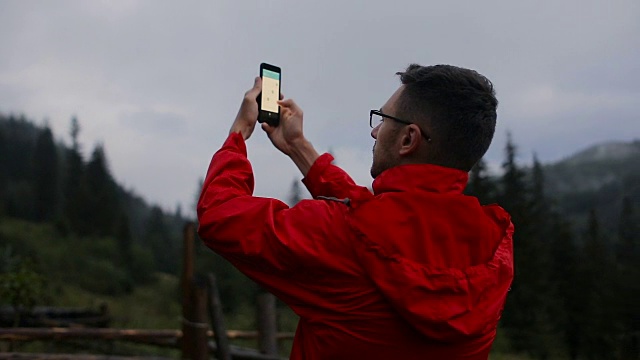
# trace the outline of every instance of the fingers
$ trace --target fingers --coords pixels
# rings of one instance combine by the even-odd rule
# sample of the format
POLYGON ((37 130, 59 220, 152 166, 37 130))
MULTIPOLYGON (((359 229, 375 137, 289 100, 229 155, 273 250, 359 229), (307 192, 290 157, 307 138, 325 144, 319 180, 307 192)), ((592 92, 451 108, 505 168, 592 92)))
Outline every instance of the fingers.
POLYGON ((288 99, 284 100, 279 100, 278 103, 281 107, 288 109, 295 113, 302 113, 302 111, 295 102, 291 99, 288 99))
POLYGON ((281 107, 280 111, 280 115, 281 119, 287 119, 291 117, 293 113, 293 112, 290 108, 286 107, 281 107))
POLYGON ((266 123, 262 123, 261 126, 262 130, 266 132, 269 136, 274 130, 275 132, 275 127, 271 127, 270 125, 266 123))
POLYGON ((254 80, 254 85, 251 89, 246 92, 245 97, 253 99, 257 98, 258 94, 260 93, 261 89, 262 80, 261 77, 256 77, 254 80))

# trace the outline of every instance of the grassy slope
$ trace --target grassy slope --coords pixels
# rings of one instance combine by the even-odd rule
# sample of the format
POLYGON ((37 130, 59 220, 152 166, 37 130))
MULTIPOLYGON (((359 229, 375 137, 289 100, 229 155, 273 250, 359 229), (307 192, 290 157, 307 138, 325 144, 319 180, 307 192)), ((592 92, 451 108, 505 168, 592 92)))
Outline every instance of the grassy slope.
MULTIPOLYGON (((0 250, 10 247, 13 255, 27 256, 35 260, 40 272, 47 278, 46 296, 39 305, 98 308, 101 304, 106 304, 113 319, 111 326, 115 328, 159 329, 179 329, 181 325, 181 313, 179 279, 177 275, 155 273, 155 281, 143 286, 137 286, 131 293, 112 296, 89 291, 85 285, 98 282, 109 283, 112 279, 106 277, 122 276, 117 264, 113 241, 109 239, 76 239, 72 237, 61 237, 50 224, 35 224, 19 220, 3 218, 0 222, 0 250)), ((226 324, 229 329, 255 329, 255 308, 249 305, 242 305, 234 313, 226 314, 226 324)), ((526 357, 504 354, 508 347, 503 332, 499 332, 491 358, 493 360, 530 360, 526 357)), ((283 331, 294 331, 297 323, 297 316, 287 307, 279 307, 279 328, 283 331)), ((121 344, 116 347, 115 352, 168 354, 166 350, 121 344)), ((284 342, 281 349, 283 354, 288 353, 292 342, 284 342)), ((254 341, 238 341, 236 345, 257 346, 254 341)), ((41 349, 38 345, 21 347, 22 350, 41 349)), ((101 290, 110 289, 95 284, 88 287, 101 290)))

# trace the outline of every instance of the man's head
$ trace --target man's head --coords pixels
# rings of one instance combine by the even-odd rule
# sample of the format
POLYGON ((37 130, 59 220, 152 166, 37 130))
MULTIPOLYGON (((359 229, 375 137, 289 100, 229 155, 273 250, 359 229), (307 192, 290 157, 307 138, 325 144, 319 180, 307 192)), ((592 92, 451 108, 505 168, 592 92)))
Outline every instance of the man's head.
POLYGON ((402 84, 380 110, 385 114, 406 121, 402 122, 386 118, 372 130, 371 136, 376 139, 371 174, 374 178, 385 170, 398 165, 417 163, 427 163, 469 171, 473 166, 486 152, 491 142, 495 130, 497 101, 492 83, 485 77, 474 71, 449 65, 423 66, 412 64, 403 73, 398 71, 402 84))

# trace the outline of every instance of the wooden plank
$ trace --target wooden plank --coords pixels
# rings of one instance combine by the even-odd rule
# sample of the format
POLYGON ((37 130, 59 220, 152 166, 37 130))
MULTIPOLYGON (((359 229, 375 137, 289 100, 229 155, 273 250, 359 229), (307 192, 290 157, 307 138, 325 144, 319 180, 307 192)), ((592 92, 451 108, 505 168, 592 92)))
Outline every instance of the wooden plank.
POLYGON ((123 340, 134 340, 151 338, 156 339, 174 339, 182 337, 182 332, 178 330, 147 330, 125 329, 89 328, 0 328, 0 340, 28 341, 35 340, 56 340, 79 339, 123 340))
POLYGON ((277 356, 278 354, 277 332, 276 311, 276 301, 275 296, 269 293, 263 293, 258 296, 258 336, 259 348, 263 354, 277 356))
POLYGON ((207 322, 207 289, 205 279, 194 279, 194 258, 195 254, 194 250, 195 246, 194 241, 195 224, 192 222, 187 222, 184 227, 183 232, 183 269, 181 281, 183 295, 182 300, 182 330, 183 336, 181 340, 182 359, 205 360, 209 358, 209 349, 207 343, 207 333, 209 326, 207 322))
MULTIPOLYGON (((192 293, 191 297, 192 301, 189 318, 183 320, 183 329, 189 328, 193 338, 190 344, 191 348, 189 351, 190 355, 185 359, 202 360, 209 360, 209 352, 207 335, 209 330, 209 324, 207 318, 207 286, 204 279, 198 279, 198 281, 194 281, 192 285, 192 293)), ((182 333, 185 334, 185 329, 182 333)), ((183 354, 183 359, 185 358, 183 354)))
MULTIPOLYGON (((75 326, 106 327, 110 323, 111 319, 106 305, 102 305, 98 310, 83 308, 45 307, 36 307, 26 312, 21 313, 19 327, 62 327, 75 326)), ((16 311, 13 307, 5 306, 0 308, 0 327, 9 327, 13 325, 16 315, 16 311)))
MULTIPOLYGON (((118 340, 132 341, 149 338, 158 339, 178 339, 182 338, 182 331, 171 329, 122 329, 100 328, 0 328, 0 340, 30 341, 37 340, 91 339, 118 340)), ((257 339, 258 335, 258 331, 234 330, 227 330, 227 337, 230 339, 257 339)), ((295 333, 289 332, 276 333, 276 338, 280 340, 285 339, 293 339, 295 333)), ((212 330, 207 331, 207 337, 212 338, 215 336, 212 330)))
POLYGON ((210 273, 208 275, 208 290, 209 314, 214 334, 216 346, 216 358, 220 360, 232 360, 229 341, 227 335, 219 292, 217 285, 217 280, 214 274, 210 273))
POLYGON ((67 359, 74 360, 127 360, 169 360, 173 358, 160 357, 156 356, 144 357, 139 356, 131 357, 122 356, 104 355, 80 354, 54 354, 32 353, 0 353, 0 360, 63 360, 67 359))
MULTIPOLYGON (((6 353, 0 353, 0 360, 63 360, 67 359, 72 360, 174 360, 172 358, 153 356, 120 356, 108 355, 86 354, 56 354, 34 353, 24 353, 8 352, 6 353)), ((247 349, 239 347, 232 347, 231 352, 233 356, 233 360, 280 360, 280 358, 261 354, 255 350, 247 349)), ((212 341, 211 351, 215 351, 215 345, 212 341)))
MULTIPOLYGON (((62 307, 54 307, 36 306, 26 313, 34 316, 55 317, 88 317, 104 315, 108 313, 108 308, 104 304, 100 309, 84 308, 62 307)), ((0 316, 7 316, 12 317, 16 310, 10 306, 0 306, 0 316)))

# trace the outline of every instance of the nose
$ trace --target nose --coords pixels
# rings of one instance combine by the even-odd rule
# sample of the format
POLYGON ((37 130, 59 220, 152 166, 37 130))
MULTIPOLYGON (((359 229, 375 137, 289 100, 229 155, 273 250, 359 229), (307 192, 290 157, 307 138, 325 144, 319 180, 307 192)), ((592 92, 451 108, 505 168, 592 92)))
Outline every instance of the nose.
POLYGON ((379 127, 379 125, 375 127, 371 130, 371 137, 377 140, 377 136, 379 127))

